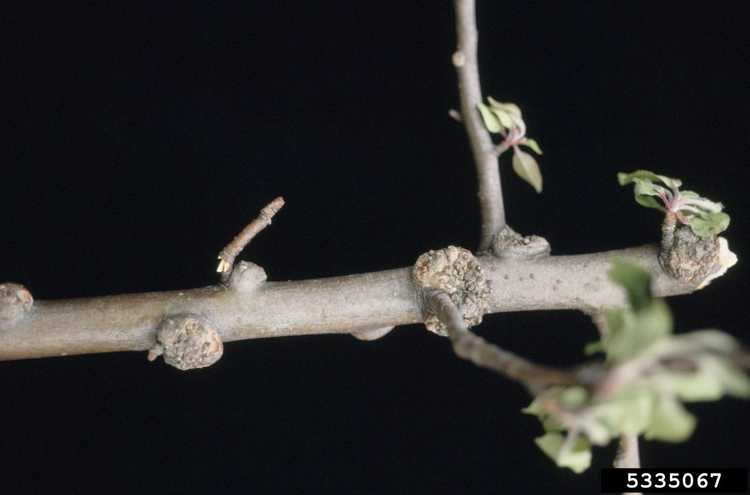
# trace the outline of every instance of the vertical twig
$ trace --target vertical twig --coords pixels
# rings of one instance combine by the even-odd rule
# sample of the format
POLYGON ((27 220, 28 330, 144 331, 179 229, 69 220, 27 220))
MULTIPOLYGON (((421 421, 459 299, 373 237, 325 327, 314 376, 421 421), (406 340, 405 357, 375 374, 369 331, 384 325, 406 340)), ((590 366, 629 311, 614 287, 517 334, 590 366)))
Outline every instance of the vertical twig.
POLYGON ((533 393, 552 385, 572 385, 577 383, 577 378, 575 372, 567 370, 548 367, 536 364, 510 352, 506 351, 495 345, 470 332, 466 326, 463 317, 447 293, 439 290, 427 290, 425 294, 426 302, 435 312, 440 320, 444 325, 457 355, 481 367, 493 370, 506 377, 524 384, 533 393))
POLYGON ((476 166, 479 188, 478 193, 481 215, 481 234, 479 251, 488 250, 496 234, 504 227, 506 223, 500 176, 494 144, 488 132, 484 127, 477 110, 477 106, 482 100, 477 57, 477 49, 478 37, 476 23, 475 0, 455 0, 455 8, 457 43, 457 49, 453 55, 452 60, 457 72, 462 117, 476 166))
MULTIPOLYGON (((620 445, 614 463, 614 468, 621 468, 636 469, 641 467, 639 452, 638 434, 623 434, 620 439, 620 445)), ((641 492, 624 492, 623 495, 641 495, 641 492)))

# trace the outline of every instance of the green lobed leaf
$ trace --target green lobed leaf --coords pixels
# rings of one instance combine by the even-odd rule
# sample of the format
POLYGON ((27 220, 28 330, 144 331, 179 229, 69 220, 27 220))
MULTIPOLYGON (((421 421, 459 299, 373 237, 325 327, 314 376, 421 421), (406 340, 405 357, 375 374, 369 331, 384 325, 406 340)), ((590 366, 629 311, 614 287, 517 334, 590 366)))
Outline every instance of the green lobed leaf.
POLYGON ((481 116, 488 131, 492 133, 500 133, 503 129, 503 127, 497 116, 487 106, 482 103, 478 103, 477 106, 480 112, 481 116))
POLYGON ((624 433, 638 434, 644 431, 650 422, 654 399, 653 394, 645 387, 629 387, 606 401, 596 405, 592 414, 595 418, 605 426, 612 436, 618 436, 624 433))
POLYGON ((536 154, 541 155, 544 153, 536 140, 531 138, 525 138, 519 143, 523 146, 527 147, 536 153, 536 154))
POLYGON ((722 203, 712 201, 699 195, 693 191, 689 191, 680 191, 680 196, 684 205, 694 207, 706 212, 713 213, 717 213, 722 211, 724 207, 722 203))
POLYGON ((603 347, 609 361, 619 362, 632 358, 644 352, 670 334, 672 329, 672 318, 668 308, 662 300, 656 299, 639 311, 635 312, 628 310, 611 310, 607 312, 608 331, 602 340, 603 347))
POLYGON ((702 238, 709 238, 717 235, 728 228, 730 221, 730 216, 723 212, 711 212, 707 213, 693 215, 688 218, 687 222, 693 232, 698 236, 702 238))
POLYGON ((750 378, 726 356, 707 354, 698 358, 699 375, 704 375, 710 377, 717 382, 720 388, 721 392, 719 396, 726 394, 740 398, 750 398, 750 378))
POLYGON ((657 174, 647 170, 637 170, 630 173, 624 173, 622 172, 618 173, 618 181, 620 185, 626 185, 635 182, 649 183, 660 182, 670 189, 678 189, 682 184, 681 180, 657 174))
POLYGON ((681 185, 681 180, 659 175, 649 171, 643 170, 638 170, 631 173, 625 173, 621 172, 617 174, 619 184, 622 185, 634 184, 634 197, 637 203, 645 207, 667 212, 657 197, 668 190, 665 187, 675 190, 681 185))
POLYGON ((601 349, 606 353, 609 361, 623 361, 643 352, 655 343, 671 333, 672 329, 672 316, 666 304, 661 299, 653 299, 650 287, 650 275, 638 266, 623 260, 616 260, 608 274, 611 280, 621 286, 626 292, 629 308, 609 310, 606 314, 608 332, 602 339, 601 349))
POLYGON ((655 400, 649 423, 644 432, 644 437, 648 440, 658 440, 666 442, 680 442, 684 441, 692 435, 696 425, 696 420, 694 416, 687 411, 675 397, 664 396, 655 400))
POLYGON ((560 467, 566 467, 578 474, 586 470, 591 465, 591 447, 588 441, 582 437, 577 438, 573 444, 568 448, 564 448, 565 439, 560 433, 548 433, 535 439, 536 445, 560 467))
POLYGON ((649 208, 658 210, 662 212, 666 213, 666 209, 663 207, 661 202, 655 198, 649 195, 639 194, 636 192, 634 195, 635 201, 642 206, 649 208))
POLYGON ((542 176, 537 162, 532 156, 516 147, 514 151, 512 162, 513 169, 519 177, 520 177, 532 186, 538 194, 542 192, 543 182, 542 176))

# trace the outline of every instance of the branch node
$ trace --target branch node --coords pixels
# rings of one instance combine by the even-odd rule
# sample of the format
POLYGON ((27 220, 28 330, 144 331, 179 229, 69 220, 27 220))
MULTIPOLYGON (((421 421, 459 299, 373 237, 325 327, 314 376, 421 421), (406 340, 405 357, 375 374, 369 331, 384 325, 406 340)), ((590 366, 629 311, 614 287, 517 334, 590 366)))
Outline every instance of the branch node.
POLYGON ((167 317, 160 323, 157 333, 155 345, 150 349, 147 357, 150 362, 154 360, 160 355, 164 355, 164 362, 181 370, 187 370, 207 367, 218 361, 223 353, 223 344, 217 331, 205 320, 195 315, 185 314, 167 317))
POLYGON ((219 253, 218 258, 220 261, 217 268, 217 272, 221 274, 222 280, 226 282, 230 277, 234 267, 234 263, 236 258, 239 254, 255 236, 271 223, 274 216, 285 204, 283 197, 278 197, 262 209, 257 218, 253 220, 219 253))
POLYGON ((235 267, 231 273, 228 284, 230 288, 239 292, 252 292, 261 286, 267 279, 267 275, 264 269, 258 265, 252 262, 240 261, 235 267))
POLYGON ((14 283, 4 283, 0 285, 0 328, 9 328, 24 318, 32 308, 33 304, 33 298, 30 292, 22 285, 14 283))
POLYGON ((453 53, 451 60, 452 60, 452 64, 457 68, 463 67, 466 62, 466 57, 462 51, 458 50, 453 53))
MULTIPOLYGON (((422 254, 416 261, 412 272, 413 278, 420 292, 426 289, 437 289, 446 293, 460 311, 467 327, 478 325, 482 320, 483 315, 488 312, 488 302, 491 291, 489 283, 486 279, 480 264, 471 252, 463 248, 451 246, 447 248, 422 254)), ((442 336, 448 336, 445 325, 434 311, 422 303, 424 322, 427 329, 442 336)))
POLYGON ((499 258, 518 259, 525 259, 529 260, 549 256, 551 249, 549 242, 542 237, 534 235, 524 236, 516 232, 507 225, 495 236, 492 246, 492 250, 494 255, 499 258))

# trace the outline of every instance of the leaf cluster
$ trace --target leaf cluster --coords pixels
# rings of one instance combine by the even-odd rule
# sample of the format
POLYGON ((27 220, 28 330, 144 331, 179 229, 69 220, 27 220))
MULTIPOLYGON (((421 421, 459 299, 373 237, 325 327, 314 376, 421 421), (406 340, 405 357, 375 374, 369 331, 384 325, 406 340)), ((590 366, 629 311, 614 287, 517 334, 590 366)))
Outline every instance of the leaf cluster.
POLYGON ((540 155, 544 154, 537 141, 531 138, 526 137, 526 125, 523 119, 521 111, 517 104, 500 102, 488 96, 488 104, 479 103, 478 108, 488 132, 502 135, 504 139, 499 148, 503 151, 507 149, 513 149, 512 167, 517 175, 532 186, 538 194, 542 191, 543 180, 539 166, 535 158, 530 154, 520 148, 521 145, 540 155))
POLYGON ((648 208, 656 209, 665 213, 673 213, 681 223, 688 225, 695 234, 702 238, 706 238, 718 235, 728 227, 731 218, 723 211, 723 205, 705 198, 693 191, 679 189, 683 183, 678 179, 656 174, 646 170, 637 170, 630 173, 618 172, 618 180, 621 185, 634 184, 634 196, 637 203, 648 208))
POLYGON ((750 380, 732 358, 741 350, 737 341, 726 333, 716 330, 705 330, 679 335, 672 334, 672 317, 664 301, 651 297, 649 273, 627 262, 615 261, 609 277, 626 291, 628 302, 627 308, 607 311, 607 330, 599 342, 587 346, 587 353, 604 352, 606 359, 601 378, 592 386, 553 387, 539 394, 523 412, 539 417, 546 433, 536 439, 537 445, 560 466, 580 473, 591 464, 591 445, 602 446, 624 434, 642 434, 646 439, 668 442, 683 442, 692 434, 696 425, 696 418, 682 406, 685 402, 717 400, 726 395, 750 399, 750 380))

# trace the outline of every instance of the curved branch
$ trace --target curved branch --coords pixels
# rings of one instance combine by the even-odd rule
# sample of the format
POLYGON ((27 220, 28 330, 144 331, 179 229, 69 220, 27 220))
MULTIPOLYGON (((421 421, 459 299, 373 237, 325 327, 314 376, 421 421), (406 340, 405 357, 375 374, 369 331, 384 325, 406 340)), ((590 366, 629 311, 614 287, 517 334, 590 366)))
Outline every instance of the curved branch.
POLYGON ((457 48, 452 58, 458 77, 462 120, 466 130, 476 167, 479 187, 478 194, 482 221, 479 253, 488 250, 495 236, 506 224, 500 177, 497 161, 497 152, 490 136, 483 124, 477 111, 477 106, 482 100, 477 55, 478 37, 476 23, 475 0, 455 0, 455 9, 457 41, 457 48))
POLYGON ((565 370, 539 365, 490 343, 469 331, 460 312, 448 294, 432 288, 426 296, 426 302, 438 316, 440 321, 444 323, 455 352, 460 357, 470 361, 479 366, 495 371, 508 378, 524 384, 532 391, 555 385, 573 385, 579 382, 574 370, 565 370))
MULTIPOLYGON (((369 329, 417 323, 423 320, 411 274, 411 267, 378 272, 311 280, 262 283, 254 290, 236 290, 229 286, 217 286, 188 290, 53 301, 37 301, 21 320, 12 324, 0 322, 0 360, 121 351, 145 351, 154 346, 157 326, 167 316, 184 313, 197 314, 211 322, 225 342, 245 339, 299 335, 361 332, 369 329)), ((636 263, 653 274, 655 296, 666 296, 692 292, 699 286, 678 281, 665 273, 659 265, 657 246, 648 246, 591 254, 568 256, 552 256, 531 260, 505 260, 489 256, 479 258, 483 270, 492 287, 489 311, 498 312, 555 309, 576 309, 588 311, 624 305, 623 291, 608 280, 611 259, 618 257, 636 263)))

